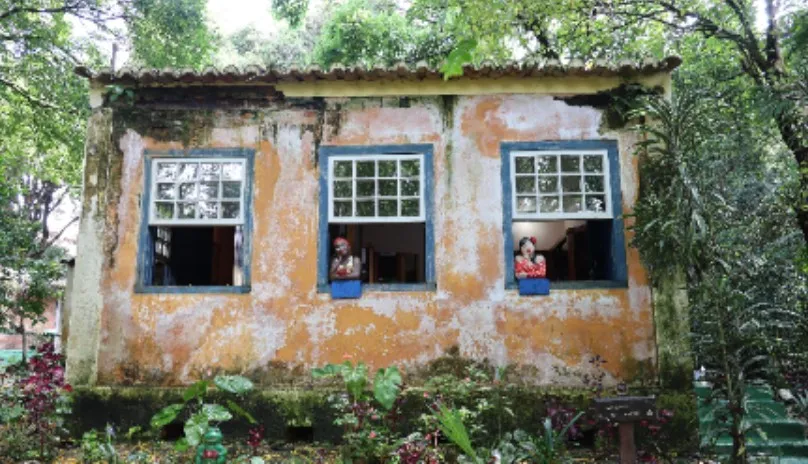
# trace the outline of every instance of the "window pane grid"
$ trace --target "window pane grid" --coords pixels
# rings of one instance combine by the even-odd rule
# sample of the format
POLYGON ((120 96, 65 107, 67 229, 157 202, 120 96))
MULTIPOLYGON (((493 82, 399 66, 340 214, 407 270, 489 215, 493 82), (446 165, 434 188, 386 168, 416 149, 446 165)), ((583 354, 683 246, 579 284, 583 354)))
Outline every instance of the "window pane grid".
POLYGON ((419 221, 424 219, 422 192, 423 176, 422 155, 366 155, 357 157, 335 157, 330 160, 329 169, 329 221, 334 222, 404 222, 419 221))
POLYGON ((154 159, 153 164, 152 200, 150 207, 150 224, 243 224, 243 205, 245 166, 244 159, 173 159, 154 159))
POLYGON ((551 152, 514 152, 512 156, 512 181, 514 212, 514 217, 518 218, 611 217, 611 210, 608 199, 608 169, 605 152, 551 152))

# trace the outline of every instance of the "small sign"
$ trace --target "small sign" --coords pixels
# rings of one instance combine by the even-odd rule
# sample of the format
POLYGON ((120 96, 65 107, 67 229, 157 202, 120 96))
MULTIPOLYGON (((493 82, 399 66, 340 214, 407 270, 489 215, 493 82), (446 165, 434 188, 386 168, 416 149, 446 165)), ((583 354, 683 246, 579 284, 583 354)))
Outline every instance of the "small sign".
POLYGON ((601 416, 618 423, 625 422, 634 422, 652 419, 656 416, 655 398, 653 396, 641 397, 622 396, 622 397, 599 398, 595 400, 595 409, 601 416))

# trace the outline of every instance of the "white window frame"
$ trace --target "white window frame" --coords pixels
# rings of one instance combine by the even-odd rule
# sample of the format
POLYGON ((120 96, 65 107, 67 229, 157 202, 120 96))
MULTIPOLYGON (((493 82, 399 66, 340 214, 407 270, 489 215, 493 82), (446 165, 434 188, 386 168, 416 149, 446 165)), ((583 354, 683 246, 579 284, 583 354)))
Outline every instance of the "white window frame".
MULTIPOLYGON (((176 226, 180 225, 199 226, 244 225, 244 213, 248 178, 246 158, 240 157, 207 157, 191 158, 166 157, 162 158, 152 158, 151 163, 151 176, 149 190, 150 194, 148 208, 149 226, 176 226), (219 202, 239 202, 239 214, 237 218, 198 218, 190 219, 174 218, 168 219, 156 217, 156 204, 161 202, 157 196, 158 183, 157 174, 159 165, 166 163, 178 164, 187 163, 200 164, 204 163, 221 164, 241 164, 241 194, 239 198, 222 198, 222 185, 223 179, 219 179, 218 197, 209 200, 219 202)), ((175 191, 175 199, 171 201, 175 206, 173 214, 177 215, 178 205, 183 202, 179 200, 179 192, 175 191)), ((175 188, 182 182, 174 180, 175 188)), ((198 216, 199 210, 197 205, 196 213, 198 216)), ((194 181, 199 184, 199 178, 194 181)), ((196 202, 205 201, 197 199, 196 202)))
MULTIPOLYGON (((409 223, 426 222, 425 185, 425 158, 423 154, 363 154, 359 155, 338 155, 330 156, 328 160, 328 223, 350 224, 371 223, 409 223), (360 197, 363 199, 376 201, 376 216, 356 216, 357 191, 356 162, 371 161, 398 161, 417 160, 420 165, 418 178, 419 184, 419 216, 400 216, 402 200, 415 199, 415 197, 401 195, 401 182, 397 182, 398 191, 396 197, 382 197, 378 195, 371 197, 360 197), (334 216, 334 182, 352 180, 352 197, 351 197, 353 216, 334 216), (399 216, 378 216, 378 203, 379 199, 398 199, 399 216), (335 162, 352 161, 352 178, 334 178, 335 162)), ((376 192, 378 192, 378 172, 372 178, 376 183, 376 192)), ((395 179, 400 180, 402 177, 399 172, 395 179)), ((380 178, 384 179, 394 179, 392 178, 380 178)))
MULTIPOLYGON (((578 219, 613 219, 611 186, 608 151, 604 149, 596 149, 592 150, 522 150, 510 152, 510 171, 512 214, 512 220, 555 220, 578 219), (541 196, 557 196, 560 201, 559 207, 563 208, 563 190, 561 164, 562 156, 576 156, 580 158, 578 173, 581 177, 581 191, 575 194, 582 195, 584 207, 586 206, 584 181, 586 174, 603 175, 604 189, 603 193, 605 205, 604 211, 600 212, 587 211, 567 212, 562 211, 545 213, 539 211, 541 196), (516 185, 516 158, 526 156, 558 156, 558 171, 555 175, 558 179, 558 193, 554 195, 542 195, 539 191, 538 173, 533 173, 537 178, 536 184, 537 212, 519 212, 518 207, 516 185), (601 155, 603 169, 603 173, 589 173, 584 170, 583 155, 601 155)), ((552 176, 552 174, 543 174, 543 176, 552 176)))

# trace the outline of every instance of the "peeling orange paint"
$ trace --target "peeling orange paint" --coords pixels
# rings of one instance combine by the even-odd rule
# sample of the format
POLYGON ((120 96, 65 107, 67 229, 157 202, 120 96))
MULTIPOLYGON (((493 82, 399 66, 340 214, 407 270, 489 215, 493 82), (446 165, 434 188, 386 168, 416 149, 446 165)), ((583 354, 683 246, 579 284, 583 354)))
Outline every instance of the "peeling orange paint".
MULTIPOLYGON (((624 289, 560 290, 541 298, 522 298, 504 287, 504 268, 499 144, 504 141, 523 141, 598 138, 617 139, 620 145, 623 183, 636 190, 636 162, 631 157, 632 137, 622 132, 599 134, 600 112, 591 108, 572 107, 544 95, 504 95, 484 97, 457 97, 452 127, 445 128, 440 99, 420 99, 409 108, 381 107, 378 99, 368 99, 367 104, 325 110, 339 113, 339 124, 325 117, 321 134, 317 132, 318 112, 310 109, 256 110, 246 114, 215 112, 210 147, 244 147, 256 149, 253 204, 254 220, 251 293, 244 295, 167 295, 134 293, 144 150, 183 149, 181 141, 161 142, 130 130, 119 143, 125 159, 120 199, 109 207, 119 235, 110 259, 106 260, 98 371, 100 384, 144 383, 177 384, 190 382, 207 369, 252 373, 266 371, 279 364, 310 367, 340 360, 347 353, 378 368, 392 363, 411 368, 437 357, 456 344, 463 356, 537 367, 540 384, 561 381, 556 369, 586 370, 588 357, 598 353, 608 360, 605 367, 613 378, 621 378, 638 362, 653 362, 653 326, 647 278, 635 250, 627 249, 630 286, 624 289), (396 143, 434 143, 435 260, 437 292, 366 292, 359 301, 333 301, 315 289, 319 196, 316 144, 369 145, 396 143)), ((633 199, 625 195, 624 213, 631 210, 633 199)))

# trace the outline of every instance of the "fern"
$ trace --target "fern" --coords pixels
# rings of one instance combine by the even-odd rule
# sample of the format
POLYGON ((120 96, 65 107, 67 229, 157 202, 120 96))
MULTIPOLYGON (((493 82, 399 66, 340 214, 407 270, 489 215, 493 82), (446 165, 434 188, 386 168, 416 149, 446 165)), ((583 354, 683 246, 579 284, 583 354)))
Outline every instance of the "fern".
POLYGON ((467 429, 463 423, 461 414, 458 410, 451 409, 440 403, 436 414, 440 431, 459 448, 465 454, 472 459, 474 463, 481 462, 471 442, 467 429))

